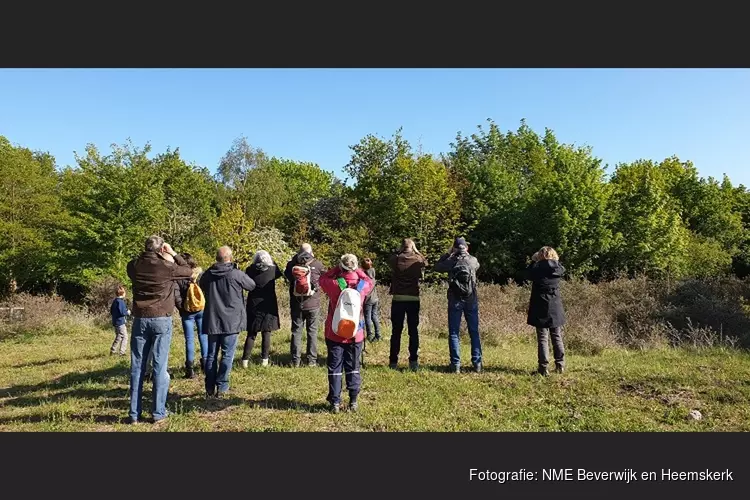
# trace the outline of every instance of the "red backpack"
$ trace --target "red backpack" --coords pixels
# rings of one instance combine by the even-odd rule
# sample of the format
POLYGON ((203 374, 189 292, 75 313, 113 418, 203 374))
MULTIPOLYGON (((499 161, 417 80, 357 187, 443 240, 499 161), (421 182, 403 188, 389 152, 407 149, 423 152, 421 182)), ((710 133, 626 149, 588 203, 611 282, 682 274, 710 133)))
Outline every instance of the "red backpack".
POLYGON ((292 268, 292 273, 294 280, 293 295, 301 297, 305 297, 313 295, 314 293, 310 277, 311 269, 307 266, 303 266, 297 265, 292 268))

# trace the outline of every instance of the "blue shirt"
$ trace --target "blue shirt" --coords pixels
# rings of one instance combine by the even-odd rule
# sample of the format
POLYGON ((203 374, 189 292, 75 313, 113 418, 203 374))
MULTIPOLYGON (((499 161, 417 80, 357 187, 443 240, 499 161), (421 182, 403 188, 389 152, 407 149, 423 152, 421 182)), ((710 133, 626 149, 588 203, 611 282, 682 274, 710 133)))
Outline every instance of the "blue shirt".
POLYGON ((127 313, 128 309, 124 299, 118 296, 112 303, 110 311, 112 318, 112 323, 115 327, 124 325, 126 322, 127 313))

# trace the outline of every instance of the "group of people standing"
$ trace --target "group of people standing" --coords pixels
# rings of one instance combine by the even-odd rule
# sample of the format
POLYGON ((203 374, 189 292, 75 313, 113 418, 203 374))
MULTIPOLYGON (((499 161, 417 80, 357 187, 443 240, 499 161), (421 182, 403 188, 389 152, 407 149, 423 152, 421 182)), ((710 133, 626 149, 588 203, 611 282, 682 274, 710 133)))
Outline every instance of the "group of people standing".
MULTIPOLYGON (((154 423, 167 418, 166 403, 169 381, 167 369, 172 333, 172 314, 176 306, 180 314, 186 342, 185 377, 195 377, 194 331, 197 326, 200 349, 200 369, 205 375, 206 397, 222 397, 228 392, 231 372, 240 332, 247 331, 241 365, 248 368, 257 336, 261 335, 261 365, 269 366, 271 334, 281 328, 275 282, 283 276, 288 281, 292 327, 290 347, 292 364, 296 368, 303 364, 302 337, 306 331, 304 364, 317 367, 321 293, 328 295, 329 304, 324 323, 324 336, 327 349, 328 401, 334 414, 340 411, 342 386, 345 380, 349 398, 349 411, 357 411, 361 380, 360 368, 364 341, 380 341, 379 301, 375 285, 375 269, 370 259, 364 259, 361 268, 356 255, 346 254, 329 270, 315 257, 310 244, 304 244, 290 260, 283 271, 266 251, 258 251, 244 273, 232 261, 232 249, 225 246, 218 249, 215 263, 204 272, 189 254, 178 254, 159 236, 147 238, 144 252, 128 264, 127 270, 133 286, 133 322, 131 342, 130 423, 139 423, 143 415, 141 404, 144 381, 151 366, 154 387, 151 413, 154 423)), ((474 372, 480 373, 483 368, 476 275, 480 263, 469 253, 466 239, 456 238, 450 251, 441 256, 433 270, 448 273, 449 372, 461 372, 459 333, 462 317, 466 317, 471 343, 471 360, 474 372)), ((391 327, 389 367, 398 369, 402 333, 406 323, 408 334, 409 369, 419 370, 419 339, 420 283, 428 263, 411 239, 404 239, 400 248, 388 261, 391 272, 391 327)), ((565 367, 561 328, 565 321, 558 289, 564 270, 554 249, 545 246, 533 256, 527 274, 533 282, 528 323, 537 327, 539 365, 537 373, 548 375, 548 342, 551 334, 556 368, 561 373, 565 367)), ((120 287, 111 308, 116 337, 111 352, 124 354, 127 340, 123 317, 130 314, 124 302, 125 289, 120 287)))

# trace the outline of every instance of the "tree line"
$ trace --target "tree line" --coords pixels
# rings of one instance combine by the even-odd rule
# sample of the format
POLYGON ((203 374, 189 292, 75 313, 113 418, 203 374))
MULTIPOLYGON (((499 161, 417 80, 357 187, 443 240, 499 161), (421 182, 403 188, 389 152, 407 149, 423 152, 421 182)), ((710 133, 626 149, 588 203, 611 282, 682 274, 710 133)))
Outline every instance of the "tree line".
POLYGON ((413 238, 432 262, 449 247, 455 235, 465 236, 482 265, 479 278, 484 281, 503 282, 520 277, 532 254, 545 244, 557 249, 570 274, 595 281, 639 274, 660 278, 708 277, 735 274, 744 278, 750 265, 750 194, 744 186, 733 186, 729 179, 701 178, 693 164, 673 156, 660 161, 642 160, 615 165, 611 175, 589 147, 560 143, 550 129, 538 135, 523 120, 517 130, 504 132, 492 121, 469 136, 459 133, 447 153, 432 156, 411 145, 398 129, 389 139, 369 134, 353 146, 343 180, 313 163, 271 157, 242 137, 235 140, 214 171, 188 162, 177 148, 153 155, 150 145, 114 144, 108 154, 89 144, 73 165, 60 168, 49 153, 29 150, 0 136, 0 284, 5 291, 14 279, 20 291, 54 291, 70 297, 79 296, 99 280, 114 277, 126 283, 126 263, 141 251, 144 239, 151 234, 161 235, 179 251, 192 253, 203 265, 209 264, 218 245, 231 245, 239 265, 244 267, 258 248, 268 250, 276 260, 285 262, 299 243, 310 242, 321 259, 330 263, 343 253, 372 257, 388 280, 384 261, 405 236, 413 238))

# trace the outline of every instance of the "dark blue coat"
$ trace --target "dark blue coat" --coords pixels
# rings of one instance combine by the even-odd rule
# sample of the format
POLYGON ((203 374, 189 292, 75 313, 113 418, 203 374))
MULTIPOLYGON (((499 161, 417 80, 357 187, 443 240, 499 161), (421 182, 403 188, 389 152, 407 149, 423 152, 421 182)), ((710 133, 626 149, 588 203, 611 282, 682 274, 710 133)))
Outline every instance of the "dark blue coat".
POLYGON ((112 325, 116 327, 121 326, 125 324, 128 313, 127 314, 128 309, 124 299, 120 297, 114 299, 111 305, 110 311, 112 319, 112 325))
POLYGON ((247 320, 243 290, 251 291, 256 288, 255 282, 243 272, 236 268, 233 263, 216 263, 203 274, 198 283, 205 296, 205 305, 202 323, 203 333, 210 335, 225 334, 235 334, 246 330, 247 320))

